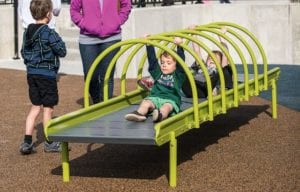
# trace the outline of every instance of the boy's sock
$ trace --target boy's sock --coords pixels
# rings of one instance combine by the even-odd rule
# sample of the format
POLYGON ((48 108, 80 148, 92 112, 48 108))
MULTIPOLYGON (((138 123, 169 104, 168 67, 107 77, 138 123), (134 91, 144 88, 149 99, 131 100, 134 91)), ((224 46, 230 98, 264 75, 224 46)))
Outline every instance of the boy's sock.
POLYGON ((29 144, 33 143, 32 142, 32 135, 25 135, 24 138, 24 142, 28 143, 29 144))

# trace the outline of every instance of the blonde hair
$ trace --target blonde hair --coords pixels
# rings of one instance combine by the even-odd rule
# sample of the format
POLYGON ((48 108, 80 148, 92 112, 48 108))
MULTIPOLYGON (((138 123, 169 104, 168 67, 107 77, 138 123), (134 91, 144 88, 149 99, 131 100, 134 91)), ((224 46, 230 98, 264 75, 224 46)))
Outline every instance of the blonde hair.
MULTIPOLYGON (((220 58, 220 62, 222 62, 223 53, 221 51, 217 50, 213 50, 212 53, 219 56, 220 58)), ((206 61, 207 63, 207 60, 212 56, 208 55, 206 61)))

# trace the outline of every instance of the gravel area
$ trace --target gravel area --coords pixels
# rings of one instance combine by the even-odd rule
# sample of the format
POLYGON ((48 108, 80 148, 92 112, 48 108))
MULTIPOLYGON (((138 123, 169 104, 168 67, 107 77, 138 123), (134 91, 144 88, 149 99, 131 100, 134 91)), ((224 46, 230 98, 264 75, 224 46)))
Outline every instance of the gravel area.
MULTIPOLYGON (((271 116, 270 101, 255 96, 248 102, 244 102, 237 108, 229 110, 227 114, 216 117, 214 121, 202 124, 200 129, 194 129, 178 138, 178 147, 177 188, 171 188, 168 184, 168 164, 169 150, 168 145, 161 146, 123 145, 106 145, 95 143, 85 144, 71 143, 70 160, 71 179, 69 183, 62 183, 61 155, 57 153, 43 153, 43 130, 41 116, 37 121, 34 139, 37 149, 35 154, 23 156, 19 152, 19 146, 22 142, 25 129, 25 119, 30 107, 27 90, 26 73, 23 71, 0 69, 1 84, 2 90, 0 94, 1 104, 0 112, 1 116, 0 125, 0 191, 56 191, 63 192, 67 191, 128 192, 176 192, 233 192, 237 191, 242 192, 254 191, 259 192, 281 192, 300 191, 299 179, 300 175, 300 144, 299 140, 300 130, 300 112, 278 105, 278 119, 274 120, 271 116)), ((83 77, 60 74, 59 82, 60 103, 55 109, 55 117, 82 108, 83 82, 83 77)), ((135 80, 128 80, 130 90, 135 85, 135 80)), ((115 94, 118 94, 119 87, 115 85, 115 94)))

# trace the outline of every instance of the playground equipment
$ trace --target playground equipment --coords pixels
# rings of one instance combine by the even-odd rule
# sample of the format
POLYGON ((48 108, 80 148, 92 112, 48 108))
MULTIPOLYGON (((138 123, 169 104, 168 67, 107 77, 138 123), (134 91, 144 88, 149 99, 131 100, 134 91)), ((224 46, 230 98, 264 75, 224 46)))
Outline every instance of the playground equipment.
POLYGON ((50 121, 45 128, 46 137, 50 140, 62 142, 62 159, 63 181, 68 182, 70 177, 68 142, 89 143, 141 144, 146 145, 155 145, 160 146, 168 142, 170 148, 169 161, 169 183, 171 187, 176 187, 177 149, 177 137, 194 128, 199 128, 201 124, 206 121, 213 121, 215 116, 221 114, 226 114, 227 110, 233 107, 238 107, 239 103, 243 101, 248 101, 251 96, 256 96, 272 87, 272 115, 275 120, 277 117, 277 96, 276 83, 279 77, 280 69, 276 68, 268 70, 266 55, 260 43, 252 33, 243 27, 233 23, 225 22, 217 22, 199 26, 193 30, 182 30, 154 35, 147 39, 133 39, 120 42, 113 45, 107 49, 96 58, 86 78, 84 93, 84 108, 64 115, 50 121), (171 54, 183 68, 192 87, 192 99, 182 98, 182 111, 174 116, 168 118, 161 122, 155 124, 149 120, 141 123, 125 121, 124 115, 136 109, 138 104, 143 98, 147 96, 147 92, 137 86, 135 91, 126 92, 126 74, 133 59, 140 50, 143 54, 138 65, 138 69, 137 78, 142 77, 142 70, 146 62, 146 56, 145 49, 142 49, 146 44, 153 45, 161 51, 164 50, 171 54), (106 74, 104 82, 104 102, 90 106, 89 101, 89 84, 93 73, 98 63, 111 51, 116 48, 120 48, 120 50, 111 61, 106 74), (172 39, 176 36, 184 39, 183 48, 186 54, 189 53, 199 64, 204 73, 207 83, 208 90, 208 95, 207 99, 198 99, 195 83, 186 63, 178 56, 174 50, 175 46, 172 39), (197 44, 210 55, 216 64, 220 79, 220 94, 213 97, 211 82, 205 65, 199 57, 188 45, 191 41, 197 44), (226 55, 233 72, 233 88, 229 90, 225 89, 224 77, 221 66, 208 46, 204 43, 203 39, 214 44, 226 55), (115 64, 121 56, 126 53, 129 54, 123 66, 120 82, 120 95, 114 98, 108 99, 108 83, 109 76, 115 64), (239 56, 243 72, 242 74, 238 74, 235 62, 227 49, 225 49, 215 37, 217 35, 221 36, 239 56), (251 58, 252 64, 247 64, 241 45, 251 58), (220 29, 225 25, 227 28, 227 34, 220 33, 220 29), (257 55, 261 56, 262 64, 257 65, 257 55), (251 66, 253 71, 253 76, 249 76, 249 66, 251 66), (256 56, 253 49, 256 48, 256 56))

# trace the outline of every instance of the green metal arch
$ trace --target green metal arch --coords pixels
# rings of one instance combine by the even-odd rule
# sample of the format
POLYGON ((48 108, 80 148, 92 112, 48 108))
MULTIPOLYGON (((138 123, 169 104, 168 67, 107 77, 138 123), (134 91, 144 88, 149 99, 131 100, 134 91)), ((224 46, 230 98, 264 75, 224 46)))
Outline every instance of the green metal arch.
POLYGON ((228 22, 215 22, 210 24, 214 24, 224 26, 229 26, 238 29, 242 31, 246 34, 253 40, 260 52, 262 57, 263 62, 263 66, 264 84, 264 90, 267 90, 268 88, 268 77, 267 73, 268 69, 267 62, 267 58, 264 50, 261 44, 255 36, 247 29, 246 28, 234 23, 228 22))
MULTIPOLYGON (((206 50, 211 56, 213 60, 216 64, 218 68, 218 72, 222 75, 222 77, 224 76, 219 64, 216 58, 209 48, 204 44, 198 40, 197 39, 185 34, 176 32, 170 32, 172 33, 167 33, 159 34, 165 36, 170 36, 175 37, 175 36, 187 39, 194 42, 198 44, 206 50)), ((211 80, 210 79, 207 68, 203 62, 194 51, 189 48, 187 49, 190 51, 188 51, 194 58, 200 66, 200 67, 204 73, 204 75, 206 79, 207 87, 208 90, 212 90, 211 80)), ((208 98, 209 114, 209 119, 212 120, 213 120, 213 102, 212 91, 208 91, 208 95, 207 100, 208 98)), ((221 79, 221 89, 223 86, 222 108, 222 112, 225 113, 226 113, 225 93, 225 89, 224 78, 223 78, 223 82, 221 79)), ((197 98, 192 98, 195 99, 197 98)))
MULTIPOLYGON (((149 44, 164 50, 166 51, 172 56, 176 59, 183 69, 187 76, 187 77, 191 84, 193 94, 194 95, 192 96, 197 98, 196 86, 191 73, 187 67, 184 62, 174 51, 155 42, 149 40, 143 39, 131 39, 133 40, 122 41, 115 44, 104 50, 95 60, 92 64, 88 73, 86 79, 84 90, 84 106, 87 107, 89 106, 89 86, 91 79, 93 73, 100 61, 110 52, 115 49, 124 45, 133 44, 149 44)), ((200 124, 199 121, 198 104, 197 106, 198 101, 197 99, 197 101, 193 103, 194 113, 195 127, 199 127, 200 124)), ((106 73, 104 81, 106 82, 115 64, 116 63, 112 61, 109 65, 106 73)), ((107 88, 104 87, 104 102, 107 98, 107 88), (106 99, 105 96, 105 91, 106 93, 106 99)), ((112 58, 116 60, 117 57, 112 58)))
MULTIPOLYGON (((252 61, 254 74, 255 84, 255 95, 257 95, 259 94, 258 79, 258 71, 257 60, 253 51, 251 47, 243 37, 233 30, 229 28, 227 30, 228 34, 229 33, 236 37, 239 41, 240 40, 243 45, 244 45, 248 52, 250 56, 252 61)), ((211 28, 221 29, 221 26, 217 25, 209 24, 208 27, 211 28)))
MULTIPOLYGON (((228 52, 217 40, 205 33, 195 30, 182 30, 178 32, 185 33, 186 33, 200 36, 205 38, 209 40, 219 47, 229 60, 229 63, 232 68, 233 72, 233 82, 234 100, 234 106, 238 106, 239 98, 238 99, 237 79, 237 75, 236 68, 234 64, 234 62, 232 58, 228 52)), ((205 30, 204 28, 203 30, 205 30)), ((239 49, 238 47, 237 49, 239 49)))
MULTIPOLYGON (((239 47, 233 40, 222 33, 218 30, 213 29, 201 26, 196 28, 197 30, 209 32, 216 34, 227 40, 234 48, 238 54, 241 60, 243 66, 245 78, 245 100, 249 100, 249 79, 248 74, 249 76, 248 70, 248 66, 245 58, 243 54, 243 53, 239 47)), ((233 62, 231 66, 233 71, 233 75, 234 91, 235 89, 237 93, 238 92, 237 87, 237 76, 236 67, 233 62)), ((215 39, 210 36, 207 36, 209 40, 214 40, 211 42, 214 42, 224 53, 227 52, 229 56, 228 50, 223 47, 220 42, 215 40, 215 39)), ((237 101, 235 102, 237 102, 236 104, 239 102, 237 101)), ((231 64, 231 62, 228 63, 231 64)))

